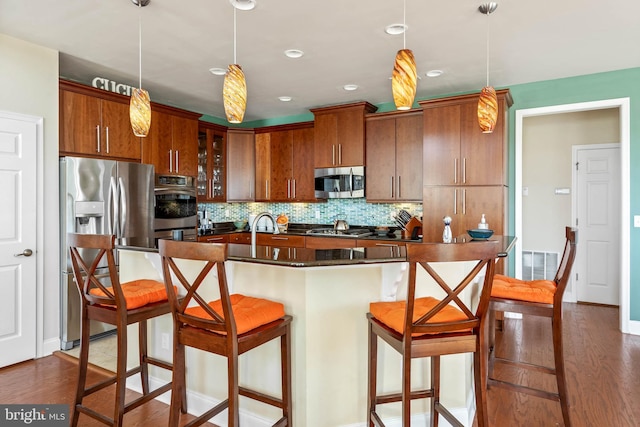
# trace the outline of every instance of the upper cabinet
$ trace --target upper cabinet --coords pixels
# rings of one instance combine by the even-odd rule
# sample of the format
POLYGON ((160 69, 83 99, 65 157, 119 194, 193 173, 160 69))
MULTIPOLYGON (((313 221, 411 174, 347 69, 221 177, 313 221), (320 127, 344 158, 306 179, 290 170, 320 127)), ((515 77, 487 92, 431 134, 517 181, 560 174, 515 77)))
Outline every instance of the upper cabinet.
POLYGON ((367 102, 356 103, 313 109, 309 110, 314 113, 314 164, 316 168, 321 168, 347 166, 361 166, 365 164, 365 114, 375 112, 378 108, 367 102))
POLYGON ((124 96, 96 89, 70 82, 60 81, 59 87, 60 135, 60 155, 76 155, 141 161, 141 140, 133 134, 129 119, 129 98, 124 96))
POLYGON ((169 107, 152 104, 152 119, 149 134, 142 142, 142 162, 154 165, 156 174, 173 174, 197 177, 198 143, 198 119, 200 115, 169 107))
POLYGON ((506 125, 508 108, 513 104, 509 90, 498 90, 499 115, 494 133, 483 134, 479 127, 477 117, 477 94, 423 101, 419 102, 424 112, 424 164, 423 185, 507 185, 507 145, 506 125))
POLYGON ((422 161, 423 139, 423 123, 422 110, 413 112, 395 112, 369 115, 366 119, 366 197, 368 202, 394 202, 401 201, 422 202, 422 161))
POLYGON ((226 164, 227 170, 227 201, 231 202, 246 201, 255 201, 255 142, 253 129, 233 129, 229 128, 227 132, 227 160, 226 164))
POLYGON ((293 202, 303 202, 316 201, 314 193, 314 164, 313 160, 314 148, 314 134, 313 123, 309 122, 292 125, 287 125, 270 128, 263 128, 256 135, 256 201, 293 202))
POLYGON ((198 134, 198 161, 197 184, 197 198, 198 202, 224 202, 226 199, 226 127, 221 126, 205 122, 200 122, 198 134))

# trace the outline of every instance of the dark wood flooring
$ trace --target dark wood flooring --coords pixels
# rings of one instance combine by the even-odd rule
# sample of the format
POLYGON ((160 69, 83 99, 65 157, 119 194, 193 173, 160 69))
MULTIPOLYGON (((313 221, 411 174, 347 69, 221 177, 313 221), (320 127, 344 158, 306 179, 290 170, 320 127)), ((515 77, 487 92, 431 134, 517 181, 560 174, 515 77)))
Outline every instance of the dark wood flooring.
MULTIPOLYGON (((570 397, 573 427, 636 427, 640 425, 640 336, 624 335, 618 331, 618 308, 576 304, 565 304, 565 356, 570 397)), ((68 356, 54 355, 0 369, 0 402, 4 404, 17 403, 72 403, 77 373, 74 361, 68 356)), ((489 418, 491 427, 550 427, 563 425, 559 403, 494 388, 489 390, 489 418)), ((549 320, 527 317, 523 320, 505 319, 505 332, 496 334, 498 354, 517 354, 525 360, 552 364, 551 338, 549 320)), ((125 416, 126 426, 162 426, 167 424, 168 406, 160 402, 154 401, 133 411, 125 416)), ((503 375, 514 375, 524 383, 540 383, 552 390, 556 387, 553 378, 540 374, 530 376, 504 370, 503 375)), ((110 399, 103 396, 95 401, 105 411, 111 411, 110 399)), ((96 368, 90 372, 89 380, 96 380, 105 375, 104 369, 96 368)), ((83 416, 80 425, 89 427, 103 425, 83 416)), ((184 424, 192 417, 183 417, 184 424)))

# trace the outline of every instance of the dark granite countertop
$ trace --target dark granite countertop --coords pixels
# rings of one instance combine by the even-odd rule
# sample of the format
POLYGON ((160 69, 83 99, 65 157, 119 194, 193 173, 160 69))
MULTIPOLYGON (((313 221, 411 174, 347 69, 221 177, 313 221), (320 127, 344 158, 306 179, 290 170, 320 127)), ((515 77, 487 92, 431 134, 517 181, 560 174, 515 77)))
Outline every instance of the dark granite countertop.
MULTIPOLYGON (((320 249, 256 246, 256 257, 251 257, 251 245, 241 244, 228 244, 229 252, 229 260, 234 261, 255 263, 294 267, 310 267, 385 263, 406 261, 406 250, 404 246, 392 246, 340 249, 320 249)), ((501 256, 506 256, 513 246, 516 238, 512 236, 493 236, 488 240, 496 240, 500 242, 502 247, 501 256)), ((157 249, 132 246, 118 246, 118 249, 151 252, 157 252, 157 249)), ((468 235, 456 237, 452 244, 473 244, 474 242, 468 235)))

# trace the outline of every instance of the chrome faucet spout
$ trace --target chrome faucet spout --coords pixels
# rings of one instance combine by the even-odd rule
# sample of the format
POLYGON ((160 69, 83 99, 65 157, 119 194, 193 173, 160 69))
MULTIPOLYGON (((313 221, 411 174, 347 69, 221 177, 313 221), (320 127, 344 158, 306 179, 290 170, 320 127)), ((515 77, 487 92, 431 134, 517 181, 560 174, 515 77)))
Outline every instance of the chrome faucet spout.
POLYGON ((257 214, 251 225, 251 257, 255 258, 257 254, 256 247, 256 239, 257 225, 259 220, 263 217, 269 217, 273 225, 273 234, 279 234, 279 231, 275 217, 271 213, 267 212, 262 212, 257 214))

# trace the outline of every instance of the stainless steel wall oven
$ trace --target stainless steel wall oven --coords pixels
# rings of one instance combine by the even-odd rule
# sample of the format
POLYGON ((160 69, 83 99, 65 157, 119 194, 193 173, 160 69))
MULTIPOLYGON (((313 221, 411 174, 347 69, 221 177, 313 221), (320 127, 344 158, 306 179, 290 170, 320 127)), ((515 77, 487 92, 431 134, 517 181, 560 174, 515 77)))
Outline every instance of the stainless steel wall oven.
POLYGON ((182 230, 182 235, 184 240, 197 240, 197 234, 196 230, 197 222, 196 185, 195 179, 189 176, 169 175, 155 175, 155 213, 154 222, 155 236, 156 240, 162 238, 173 238, 175 230, 182 230))

